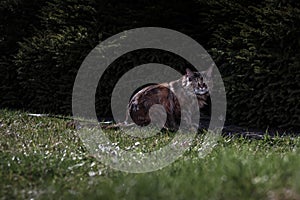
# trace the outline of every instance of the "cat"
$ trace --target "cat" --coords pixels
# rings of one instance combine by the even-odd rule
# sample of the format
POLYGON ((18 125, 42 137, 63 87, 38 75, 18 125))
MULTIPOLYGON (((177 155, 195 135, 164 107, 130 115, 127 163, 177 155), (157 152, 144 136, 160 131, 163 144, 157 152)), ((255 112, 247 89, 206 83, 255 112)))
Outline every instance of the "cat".
MULTIPOLYGON (((129 122, 131 118, 135 124, 139 126, 146 126, 151 123, 150 110, 151 107, 157 104, 163 106, 167 116, 163 129, 174 131, 178 130, 180 123, 182 111, 186 112, 185 116, 186 116, 185 120, 187 124, 192 123, 190 116, 198 109, 192 108, 185 109, 185 105, 191 105, 196 100, 200 109, 207 105, 210 97, 209 91, 212 86, 204 81, 204 76, 206 80, 210 80, 212 72, 212 66, 206 71, 201 73, 191 71, 188 67, 186 70, 186 74, 179 79, 171 82, 152 85, 147 86, 139 91, 131 98, 127 107, 126 118, 125 122, 104 127, 106 129, 117 128, 123 126, 129 126, 133 124, 129 122), (196 96, 196 99, 191 97, 196 96)), ((158 111, 157 116, 161 115, 158 111)))

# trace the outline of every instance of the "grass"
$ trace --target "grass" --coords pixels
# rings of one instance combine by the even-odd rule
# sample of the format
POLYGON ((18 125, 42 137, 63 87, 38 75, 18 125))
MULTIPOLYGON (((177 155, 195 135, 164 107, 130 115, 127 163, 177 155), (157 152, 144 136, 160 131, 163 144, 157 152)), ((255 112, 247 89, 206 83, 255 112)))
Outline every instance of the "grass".
MULTIPOLYGON (((97 160, 86 149, 75 130, 66 127, 68 120, 42 117, 30 117, 25 113, 0 110, 0 199, 147 199, 292 199, 300 199, 300 138, 281 137, 271 138, 267 137, 263 140, 251 140, 239 138, 221 138, 216 146, 210 154, 203 158, 198 155, 201 147, 201 136, 197 137, 189 150, 175 162, 160 170, 148 173, 134 174, 114 170, 104 165, 97 160)), ((137 139, 131 139, 112 131, 109 136, 123 148, 131 148, 135 151, 142 151, 146 147, 136 148, 138 142, 144 142, 137 139)), ((151 141, 146 140, 147 151, 159 148, 173 136, 164 133, 151 141)))

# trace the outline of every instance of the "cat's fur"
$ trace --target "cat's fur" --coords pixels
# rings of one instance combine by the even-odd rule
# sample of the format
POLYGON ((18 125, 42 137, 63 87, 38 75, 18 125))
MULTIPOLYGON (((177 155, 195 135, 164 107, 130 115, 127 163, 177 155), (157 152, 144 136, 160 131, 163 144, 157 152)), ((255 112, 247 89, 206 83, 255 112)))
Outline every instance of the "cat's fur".
MULTIPOLYGON (((147 126, 151 121, 149 114, 149 111, 152 106, 156 104, 159 104, 163 106, 167 115, 167 119, 163 127, 168 130, 177 130, 180 124, 181 115, 183 110, 188 114, 185 116, 190 116, 195 110, 195 108, 184 109, 181 109, 187 104, 191 105, 191 101, 197 101, 199 108, 203 108, 207 103, 209 96, 209 88, 206 82, 204 84, 203 75, 207 78, 211 77, 212 67, 211 67, 205 72, 193 72, 189 69, 186 69, 186 74, 178 80, 167 83, 163 83, 154 85, 147 86, 135 94, 131 99, 128 105, 126 121, 124 123, 111 126, 106 128, 111 128, 120 126, 129 125, 128 121, 130 116, 134 123, 140 126, 147 126), (197 98, 186 98, 194 96, 195 94, 197 98), (178 104, 180 101, 183 105, 178 104)), ((191 122, 191 119, 189 117, 186 119, 187 123, 191 122)))

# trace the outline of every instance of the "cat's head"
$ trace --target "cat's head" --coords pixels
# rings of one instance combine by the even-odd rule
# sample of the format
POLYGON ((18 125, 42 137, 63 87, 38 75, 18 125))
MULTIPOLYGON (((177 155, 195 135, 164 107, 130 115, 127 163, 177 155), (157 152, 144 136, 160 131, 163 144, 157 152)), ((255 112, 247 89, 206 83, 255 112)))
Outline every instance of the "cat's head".
POLYGON ((208 82, 211 80, 212 68, 211 66, 207 71, 201 72, 194 72, 187 68, 186 71, 186 75, 184 76, 183 83, 184 88, 188 91, 187 92, 195 94, 197 97, 202 96, 209 96, 209 91, 211 87, 211 84, 208 82))

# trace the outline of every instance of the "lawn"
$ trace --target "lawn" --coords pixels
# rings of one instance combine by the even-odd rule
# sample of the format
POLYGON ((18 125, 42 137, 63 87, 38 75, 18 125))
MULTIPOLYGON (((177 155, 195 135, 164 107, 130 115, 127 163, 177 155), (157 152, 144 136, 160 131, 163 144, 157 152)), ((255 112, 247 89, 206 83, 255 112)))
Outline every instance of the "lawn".
MULTIPOLYGON (((300 137, 266 137, 261 140, 254 140, 239 138, 221 138, 211 153, 203 158, 199 155, 202 138, 198 136, 189 150, 175 162, 163 169, 147 173, 135 174, 117 171, 101 163, 92 155, 87 150, 80 139, 75 129, 68 128, 67 123, 71 120, 42 117, 35 117, 29 116, 25 113, 0 110, 0 199, 131 199, 261 199, 300 199, 300 137)), ((143 142, 123 136, 119 132, 109 131, 109 135, 122 148, 137 151, 144 151, 137 145, 143 142)), ((172 138, 172 134, 162 134, 154 141, 144 142, 148 150, 159 148, 172 138)))

